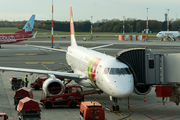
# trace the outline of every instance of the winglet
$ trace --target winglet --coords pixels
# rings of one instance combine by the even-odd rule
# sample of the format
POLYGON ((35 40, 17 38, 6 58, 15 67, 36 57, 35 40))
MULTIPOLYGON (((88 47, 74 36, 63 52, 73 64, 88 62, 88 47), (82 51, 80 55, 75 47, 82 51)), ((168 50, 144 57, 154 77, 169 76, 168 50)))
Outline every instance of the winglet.
POLYGON ((71 5, 70 8, 70 27, 71 41, 71 46, 77 46, 77 45, 75 37, 75 33, 73 20, 72 9, 71 5))

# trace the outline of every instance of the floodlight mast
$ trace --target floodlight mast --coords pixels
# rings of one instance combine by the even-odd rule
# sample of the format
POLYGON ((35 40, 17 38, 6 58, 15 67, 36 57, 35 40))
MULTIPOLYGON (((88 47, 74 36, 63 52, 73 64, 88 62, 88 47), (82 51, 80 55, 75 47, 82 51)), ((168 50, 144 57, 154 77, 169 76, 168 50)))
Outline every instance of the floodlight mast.
POLYGON ((169 9, 167 9, 167 17, 168 15, 167 20, 167 38, 169 38, 169 9))
POLYGON ((52 49, 53 47, 53 0, 52 1, 52 28, 51 33, 51 37, 52 49))
POLYGON ((148 39, 148 9, 150 8, 146 8, 147 10, 147 18, 146 31, 146 39, 148 39))
POLYGON ((123 16, 123 36, 125 32, 124 29, 125 31, 125 25, 124 24, 125 20, 125 16, 123 16))
POLYGON ((92 37, 92 28, 93 30, 92 25, 92 20, 93 16, 91 16, 91 39, 92 37))

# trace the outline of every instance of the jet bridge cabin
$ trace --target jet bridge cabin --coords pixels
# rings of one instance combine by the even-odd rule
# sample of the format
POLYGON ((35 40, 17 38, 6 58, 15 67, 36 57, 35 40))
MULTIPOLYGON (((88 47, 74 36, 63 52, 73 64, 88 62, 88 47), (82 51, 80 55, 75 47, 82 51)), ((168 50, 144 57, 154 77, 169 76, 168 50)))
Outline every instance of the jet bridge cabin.
POLYGON ((134 92, 141 95, 149 93, 151 89, 151 85, 157 85, 161 84, 163 77, 161 76, 163 71, 162 72, 163 56, 162 54, 153 54, 150 49, 142 48, 131 48, 133 49, 129 49, 123 50, 121 51, 116 54, 116 59, 117 59, 122 62, 129 66, 134 78, 135 87, 134 92))
POLYGON ((180 59, 180 53, 170 54, 168 54, 152 53, 150 49, 142 48, 135 48, 131 49, 128 49, 121 51, 116 54, 116 59, 117 59, 122 62, 129 66, 130 70, 132 73, 134 77, 135 88, 134 89, 134 93, 141 95, 148 94, 151 90, 151 86, 154 85, 156 86, 156 93, 157 97, 170 97, 170 101, 174 102, 178 105, 180 101, 180 73, 179 75, 180 67, 180 63, 179 65, 180 59), (168 92, 166 92, 167 90, 168 88, 168 92))

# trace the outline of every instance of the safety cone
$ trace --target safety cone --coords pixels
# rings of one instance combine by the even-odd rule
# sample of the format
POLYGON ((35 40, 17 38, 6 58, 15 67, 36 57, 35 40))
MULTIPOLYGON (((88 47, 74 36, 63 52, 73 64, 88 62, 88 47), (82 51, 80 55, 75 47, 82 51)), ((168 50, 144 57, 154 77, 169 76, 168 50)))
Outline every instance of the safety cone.
POLYGON ((144 95, 144 99, 143 102, 146 102, 146 95, 144 95))

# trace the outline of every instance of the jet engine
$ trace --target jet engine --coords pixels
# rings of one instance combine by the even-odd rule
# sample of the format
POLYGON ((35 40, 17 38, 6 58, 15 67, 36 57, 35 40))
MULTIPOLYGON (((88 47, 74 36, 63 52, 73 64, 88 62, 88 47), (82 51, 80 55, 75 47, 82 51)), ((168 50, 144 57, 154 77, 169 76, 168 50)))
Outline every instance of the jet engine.
POLYGON ((143 95, 148 94, 151 90, 151 86, 149 85, 138 85, 134 87, 134 93, 139 95, 143 95))
POLYGON ((55 78, 48 78, 43 84, 43 90, 46 96, 47 95, 57 95, 62 94, 62 93, 64 90, 64 86, 63 82, 59 79, 55 78))

